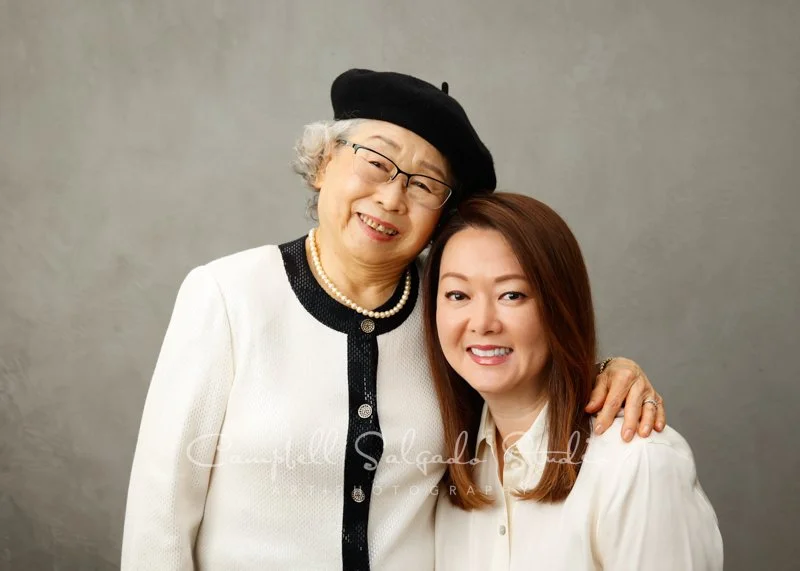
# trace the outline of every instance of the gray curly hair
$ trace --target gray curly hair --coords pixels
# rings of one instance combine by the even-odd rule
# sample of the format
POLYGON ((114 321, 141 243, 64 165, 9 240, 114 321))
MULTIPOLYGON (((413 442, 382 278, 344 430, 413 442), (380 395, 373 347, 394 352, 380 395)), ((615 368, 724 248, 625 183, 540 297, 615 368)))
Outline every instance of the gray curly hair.
POLYGON ((313 192, 307 206, 307 213, 313 220, 317 220, 318 189, 315 185, 319 172, 327 156, 339 140, 349 137, 353 129, 363 122, 362 118, 337 121, 319 121, 306 125, 302 135, 294 146, 295 156, 293 163, 293 170, 303 178, 306 184, 313 192))

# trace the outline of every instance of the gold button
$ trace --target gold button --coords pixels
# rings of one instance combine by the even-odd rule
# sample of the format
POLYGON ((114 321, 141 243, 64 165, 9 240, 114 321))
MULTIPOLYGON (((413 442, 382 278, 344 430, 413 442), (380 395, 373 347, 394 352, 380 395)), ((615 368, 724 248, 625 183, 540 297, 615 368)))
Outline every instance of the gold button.
POLYGON ((361 329, 364 333, 369 333, 373 332, 375 328, 375 324, 373 320, 371 319, 364 319, 361 323, 360 325, 361 329))

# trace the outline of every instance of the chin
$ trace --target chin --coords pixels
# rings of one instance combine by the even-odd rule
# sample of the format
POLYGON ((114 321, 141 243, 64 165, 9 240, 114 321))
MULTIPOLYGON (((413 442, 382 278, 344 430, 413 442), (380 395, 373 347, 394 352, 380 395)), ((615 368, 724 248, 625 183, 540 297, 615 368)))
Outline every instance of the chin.
POLYGON ((460 373, 458 374, 475 390, 484 395, 497 394, 501 394, 509 389, 509 383, 504 379, 498 379, 494 378, 490 375, 478 375, 474 374, 464 375, 460 373))
POLYGON ((509 388, 501 384, 493 383, 485 381, 481 383, 471 384, 474 389, 482 395, 486 397, 491 396, 499 396, 509 391, 509 388))

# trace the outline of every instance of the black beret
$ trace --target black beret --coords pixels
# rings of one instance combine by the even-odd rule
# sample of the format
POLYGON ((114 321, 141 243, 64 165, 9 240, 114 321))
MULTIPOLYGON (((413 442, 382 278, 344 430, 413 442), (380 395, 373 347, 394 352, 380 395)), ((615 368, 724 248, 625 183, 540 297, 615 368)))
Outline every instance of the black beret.
POLYGON ((362 69, 350 69, 336 78, 330 88, 335 121, 358 118, 386 121, 410 130, 425 139, 444 155, 453 169, 462 195, 478 192, 491 192, 497 187, 492 155, 481 141, 461 105, 448 94, 448 85, 444 83, 441 90, 429 83, 409 75, 392 72, 378 72, 362 69))

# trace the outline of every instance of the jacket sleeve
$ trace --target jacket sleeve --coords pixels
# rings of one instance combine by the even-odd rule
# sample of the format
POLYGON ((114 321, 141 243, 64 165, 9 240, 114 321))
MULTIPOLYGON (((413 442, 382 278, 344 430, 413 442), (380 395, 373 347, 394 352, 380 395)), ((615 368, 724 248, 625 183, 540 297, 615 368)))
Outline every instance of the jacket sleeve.
POLYGON ((722 540, 714 510, 699 484, 690 447, 679 434, 668 427, 660 441, 643 439, 630 444, 630 450, 620 467, 616 478, 608 479, 609 491, 602 502, 598 520, 597 549, 603 569, 610 571, 637 570, 660 571, 721 571, 723 567, 723 553, 722 540))
POLYGON ((196 536, 203 515, 210 474, 234 372, 231 333, 226 307, 217 282, 206 267, 198 267, 191 271, 181 285, 147 395, 131 472, 124 525, 121 570, 147 569, 174 570, 194 569, 193 553, 196 536))

